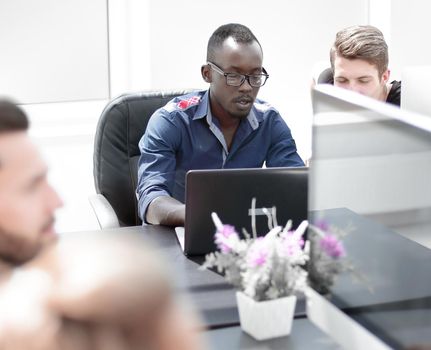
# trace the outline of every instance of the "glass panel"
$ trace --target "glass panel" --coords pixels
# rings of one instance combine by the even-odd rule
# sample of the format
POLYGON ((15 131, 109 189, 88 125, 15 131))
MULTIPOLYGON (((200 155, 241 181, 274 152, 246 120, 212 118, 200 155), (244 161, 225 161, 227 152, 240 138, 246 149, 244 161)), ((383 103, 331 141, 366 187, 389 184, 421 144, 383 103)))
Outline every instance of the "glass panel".
POLYGON ((314 93, 313 155, 310 168, 309 199, 310 221, 323 218, 330 224, 340 229, 352 229, 344 240, 347 256, 355 271, 365 278, 358 283, 351 273, 342 274, 331 289, 332 301, 354 319, 391 346, 396 347, 418 344, 431 344, 431 335, 427 331, 431 326, 431 251, 412 240, 431 241, 431 120, 353 93, 327 86, 321 86, 314 93))

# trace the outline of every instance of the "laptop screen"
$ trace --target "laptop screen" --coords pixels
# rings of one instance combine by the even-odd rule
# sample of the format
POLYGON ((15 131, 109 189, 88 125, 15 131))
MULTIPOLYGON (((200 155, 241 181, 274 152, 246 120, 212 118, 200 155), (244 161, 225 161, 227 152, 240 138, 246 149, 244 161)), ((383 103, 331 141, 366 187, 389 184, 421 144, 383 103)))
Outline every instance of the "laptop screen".
MULTIPOLYGON (((313 127, 313 154, 310 167, 309 197, 310 221, 323 218, 327 223, 341 229, 350 227, 351 231, 344 241, 348 259, 355 270, 365 278, 358 281, 350 273, 341 274, 331 289, 331 302, 357 323, 388 345, 396 348, 410 346, 414 344, 431 344, 431 286, 431 251, 425 246, 431 246, 431 118, 423 117, 333 86, 318 86, 313 93, 314 122, 313 127)), ((342 328, 336 329, 323 325, 335 338, 342 339, 340 332, 349 332, 342 328)))
POLYGON ((186 178, 186 204, 185 241, 184 252, 189 255, 199 255, 208 253, 215 250, 214 238, 215 228, 211 218, 211 212, 217 213, 223 223, 233 225, 241 235, 243 229, 251 233, 251 210, 252 199, 256 197, 256 225, 258 235, 265 235, 269 230, 267 217, 260 208, 276 208, 277 224, 284 226, 288 220, 293 220, 293 227, 297 227, 303 220, 307 219, 307 202, 308 168, 250 168, 248 169, 228 169, 194 170, 188 172, 186 178))

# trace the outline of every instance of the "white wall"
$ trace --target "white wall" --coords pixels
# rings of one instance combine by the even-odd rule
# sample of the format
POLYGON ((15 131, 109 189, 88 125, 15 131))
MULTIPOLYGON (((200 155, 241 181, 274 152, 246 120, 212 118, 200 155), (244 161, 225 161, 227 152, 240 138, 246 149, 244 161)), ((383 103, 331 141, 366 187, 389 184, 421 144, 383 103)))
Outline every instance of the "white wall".
POLYGON ((150 20, 151 14, 149 1, 135 0, 108 0, 109 24, 109 45, 111 98, 126 92, 146 90, 152 88, 150 39, 150 20))
MULTIPOLYGON (((31 67, 25 70, 27 82, 21 81, 14 89, 14 78, 9 74, 3 81, 4 91, 23 99, 17 89, 26 89, 33 93, 32 102, 41 102, 77 99, 81 101, 65 103, 34 104, 25 106, 33 122, 32 132, 45 155, 52 171, 51 178, 66 202, 65 208, 59 211, 57 227, 61 231, 73 231, 97 227, 86 197, 94 191, 91 163, 95 125, 108 97, 113 97, 125 92, 161 88, 206 87, 200 76, 200 67, 205 61, 207 40, 216 27, 227 22, 239 22, 248 25, 260 40, 264 50, 264 64, 270 75, 270 80, 261 90, 260 96, 278 108, 291 128, 302 157, 309 158, 311 151, 311 109, 309 93, 312 70, 316 62, 328 60, 328 52, 336 31, 351 24, 368 23, 369 13, 369 0, 291 0, 287 1, 269 0, 264 2, 256 0, 215 1, 205 0, 164 1, 148 0, 78 0, 73 2, 48 0, 34 2, 22 0, 1 0, 0 5, 0 20, 9 24, 0 24, 0 45, 11 45, 11 38, 6 38, 4 28, 21 28, 16 37, 36 49, 39 55, 30 61, 31 67), (109 29, 109 74, 106 74, 106 34, 106 23, 109 29), (47 24, 52 16, 56 19, 55 23, 47 24), (44 80, 40 75, 41 70, 45 72, 44 80)), ((22 54, 16 50, 6 63, 0 56, 0 68, 5 72, 13 70, 20 72, 22 67, 15 64, 22 54)))
POLYGON ((331 0, 327 1, 301 0, 288 1, 268 0, 263 4, 261 0, 220 0, 216 2, 209 0, 197 1, 193 0, 160 2, 156 0, 150 0, 150 15, 151 61, 152 87, 157 88, 205 87, 200 74, 200 68, 206 59, 206 45, 211 34, 219 25, 230 22, 238 22, 249 26, 261 43, 264 51, 264 65, 270 75, 270 79, 260 92, 260 97, 273 104, 281 113, 291 128, 302 158, 308 158, 310 154, 311 106, 309 102, 310 81, 314 64, 319 61, 328 61, 330 46, 337 30, 353 23, 368 23, 368 0, 331 0))
POLYGON ((392 0, 391 4, 390 19, 391 40, 389 48, 391 65, 393 69, 402 73, 403 67, 415 65, 431 65, 431 46, 429 43, 429 37, 431 33, 431 22, 429 18, 431 11, 431 3, 426 0, 392 0))
POLYGON ((56 228, 58 232, 80 231, 91 229, 98 229, 98 224, 87 199, 89 195, 95 193, 92 173, 93 169, 92 162, 93 154, 94 134, 99 116, 107 101, 102 100, 38 104, 22 106, 31 120, 30 134, 36 144, 39 148, 49 168, 49 181, 58 192, 64 202, 64 207, 57 211, 56 220, 56 228))
POLYGON ((105 99, 109 97, 107 15, 106 0, 36 0, 0 0, 0 7, 0 95, 12 96, 22 103, 35 103, 98 99, 105 99))

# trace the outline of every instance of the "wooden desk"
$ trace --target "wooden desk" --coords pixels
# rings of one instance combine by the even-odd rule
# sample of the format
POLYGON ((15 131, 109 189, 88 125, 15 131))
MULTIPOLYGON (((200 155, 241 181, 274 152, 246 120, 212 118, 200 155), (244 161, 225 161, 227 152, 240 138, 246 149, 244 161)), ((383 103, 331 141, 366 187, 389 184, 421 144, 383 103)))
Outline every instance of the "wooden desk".
MULTIPOLYGON (((367 284, 354 282, 348 274, 340 276, 332 291, 332 302, 340 309, 387 344, 395 348, 407 346, 414 343, 431 344, 431 336, 429 330, 431 326, 431 250, 407 239, 386 228, 345 209, 326 210, 325 217, 332 223, 341 228, 353 223, 357 230, 346 237, 345 243, 349 258, 357 270, 363 273, 367 279, 367 284), (372 286, 373 292, 368 291, 367 286, 372 286)), ((253 348, 253 344, 240 330, 234 289, 219 275, 209 270, 199 270, 199 264, 183 255, 173 229, 160 226, 138 227, 105 230, 114 234, 129 233, 138 234, 152 242, 169 263, 174 285, 178 293, 186 294, 202 315, 204 324, 208 329, 207 333, 219 348, 224 348, 220 342, 226 341, 226 349, 232 344, 250 344, 243 348, 253 348)), ((293 334, 287 338, 259 343, 268 344, 269 348, 284 347, 298 337, 301 333, 314 328, 307 320, 297 318, 294 322, 293 334)), ((321 336, 328 341, 321 333, 317 332, 316 337, 305 337, 308 345, 312 343, 321 336)), ((297 317, 303 315, 304 305, 303 301, 298 303, 297 317)))
POLYGON ((395 349, 408 348, 414 345, 423 345, 430 346, 431 342, 431 271, 431 250, 417 243, 406 238, 378 223, 357 214, 345 208, 338 208, 319 212, 318 216, 323 217, 331 224, 339 228, 354 227, 354 229, 344 240, 348 258, 356 270, 362 274, 366 281, 357 282, 349 272, 341 275, 331 290, 331 300, 334 305, 388 346, 395 349))
POLYGON ((285 337, 276 338, 264 341, 257 341, 242 331, 239 326, 206 331, 205 335, 212 350, 225 349, 239 349, 262 350, 283 350, 287 349, 292 350, 313 350, 317 349, 322 350, 342 349, 337 344, 315 326, 307 318, 300 318, 293 321, 292 332, 289 336, 285 337))
MULTIPOLYGON (((127 227, 118 229, 106 230, 106 232, 139 234, 153 243, 168 262, 171 269, 171 273, 175 287, 179 293, 187 293, 192 300, 193 304, 202 315, 204 324, 208 328, 218 328, 228 326, 239 325, 239 317, 236 304, 235 291, 231 285, 227 283, 223 277, 209 270, 200 270, 199 267, 204 257, 196 257, 188 258, 182 252, 176 237, 174 229, 162 226, 138 226, 136 227, 127 227)), ((298 299, 295 316, 305 316, 305 299, 298 299)))
MULTIPOLYGON (((175 231, 171 228, 160 226, 137 226, 106 230, 102 233, 119 235, 124 234, 137 234, 152 243, 168 263, 176 292, 186 296, 201 315, 204 325, 208 330, 204 333, 208 338, 211 349, 284 349, 288 347, 294 349, 338 349, 334 342, 315 327, 306 318, 301 318, 305 313, 305 300, 298 300, 295 317, 301 317, 294 320, 292 335, 286 337, 258 342, 243 332, 239 326, 239 318, 235 296, 235 291, 230 285, 226 283, 223 277, 209 270, 199 270, 199 262, 202 258, 187 258, 182 252, 175 235, 175 231)), ((91 235, 92 232, 83 232, 84 235, 91 235)), ((93 231, 99 235, 102 231, 93 231)), ((75 234, 68 234, 65 236, 70 237, 75 234)))

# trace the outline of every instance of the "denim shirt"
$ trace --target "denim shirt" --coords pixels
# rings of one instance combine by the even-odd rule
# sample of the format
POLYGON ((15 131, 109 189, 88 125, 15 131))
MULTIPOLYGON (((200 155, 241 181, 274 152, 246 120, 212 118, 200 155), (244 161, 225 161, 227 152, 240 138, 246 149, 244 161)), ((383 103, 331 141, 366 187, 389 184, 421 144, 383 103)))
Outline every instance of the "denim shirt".
POLYGON ((188 170, 195 169, 249 168, 261 168, 265 162, 267 167, 287 167, 304 166, 303 162, 297 153, 295 142, 288 127, 278 112, 266 102, 256 99, 249 115, 240 122, 229 151, 217 119, 212 116, 209 106, 209 90, 193 93, 175 98, 159 109, 151 116, 146 131, 139 143, 141 154, 138 165, 138 177, 137 196, 139 204, 139 215, 143 218, 150 203, 158 196, 167 195, 175 198, 184 203, 185 187, 185 175, 188 170))

